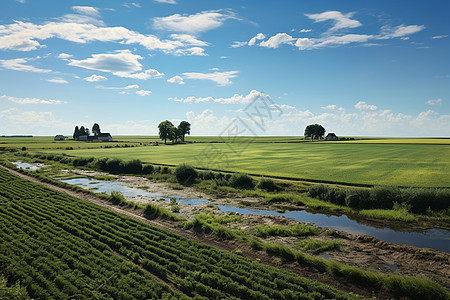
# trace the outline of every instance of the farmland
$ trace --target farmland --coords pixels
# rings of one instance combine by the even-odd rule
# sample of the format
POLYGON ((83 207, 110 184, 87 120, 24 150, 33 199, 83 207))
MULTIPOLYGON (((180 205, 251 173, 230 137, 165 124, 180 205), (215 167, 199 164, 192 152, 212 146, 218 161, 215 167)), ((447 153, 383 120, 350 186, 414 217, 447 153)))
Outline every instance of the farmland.
POLYGON ((294 143, 292 138, 281 137, 273 138, 263 137, 255 139, 252 143, 245 143, 243 139, 237 142, 217 143, 209 143, 220 139, 211 137, 191 138, 194 143, 179 145, 169 145, 151 146, 152 141, 158 141, 153 137, 120 137, 121 143, 111 143, 112 148, 100 149, 105 144, 97 143, 80 143, 70 141, 59 143, 51 142, 42 138, 24 140, 2 139, 3 147, 24 146, 31 150, 53 153, 65 153, 72 156, 117 158, 126 160, 139 159, 147 163, 175 165, 185 163, 198 167, 268 176, 276 176, 310 180, 354 184, 426 187, 449 187, 450 177, 450 139, 369 139, 356 141, 311 143, 305 142, 294 143), (70 146, 74 150, 65 150, 70 146), (124 148, 125 143, 128 147, 124 148))
POLYGON ((283 299, 310 298, 346 299, 355 297, 334 290, 322 284, 305 279, 286 271, 266 266, 260 263, 189 240, 178 235, 115 213, 79 199, 49 189, 18 177, 0 168, 0 219, 1 227, 0 264, 2 273, 7 276, 10 284, 20 281, 32 298, 85 299, 100 299, 109 298, 122 299, 143 298, 162 299, 187 298, 198 295, 210 298, 283 299), (170 288, 168 284, 177 287, 178 292, 170 288))

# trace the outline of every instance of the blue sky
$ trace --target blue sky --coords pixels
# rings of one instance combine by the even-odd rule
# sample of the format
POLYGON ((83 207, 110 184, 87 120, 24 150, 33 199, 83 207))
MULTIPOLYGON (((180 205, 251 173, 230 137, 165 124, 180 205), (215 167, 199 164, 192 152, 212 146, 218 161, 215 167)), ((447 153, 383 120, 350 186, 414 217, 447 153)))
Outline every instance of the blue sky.
POLYGON ((0 134, 71 135, 76 124, 91 127, 95 121, 103 130, 116 134, 157 134, 158 123, 169 118, 176 126, 181 119, 191 122, 193 135, 218 135, 237 118, 255 127, 245 109, 255 101, 265 101, 269 104, 263 128, 256 126, 253 132, 257 135, 302 135, 306 125, 319 122, 329 131, 340 135, 369 136, 450 136, 450 36, 450 1, 219 1, 153 0, 132 2, 116 1, 92 1, 2 0, 0 14, 0 134))

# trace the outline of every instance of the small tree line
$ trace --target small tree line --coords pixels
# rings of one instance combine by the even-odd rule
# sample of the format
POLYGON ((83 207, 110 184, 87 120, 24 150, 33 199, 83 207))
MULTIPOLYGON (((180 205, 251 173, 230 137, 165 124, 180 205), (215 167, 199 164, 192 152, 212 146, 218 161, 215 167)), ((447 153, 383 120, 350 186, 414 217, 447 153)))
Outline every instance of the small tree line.
POLYGON ((173 141, 171 142, 175 143, 179 140, 183 141, 184 142, 186 134, 190 134, 191 125, 189 122, 185 121, 181 121, 177 127, 175 127, 171 121, 165 120, 158 125, 159 132, 159 136, 164 142, 166 144, 168 140, 173 141))
POLYGON ((94 124, 91 131, 87 127, 81 126, 80 127, 76 126, 74 130, 73 137, 74 140, 78 140, 80 136, 87 135, 88 137, 91 133, 95 136, 98 136, 101 132, 101 130, 99 124, 95 123, 94 124))

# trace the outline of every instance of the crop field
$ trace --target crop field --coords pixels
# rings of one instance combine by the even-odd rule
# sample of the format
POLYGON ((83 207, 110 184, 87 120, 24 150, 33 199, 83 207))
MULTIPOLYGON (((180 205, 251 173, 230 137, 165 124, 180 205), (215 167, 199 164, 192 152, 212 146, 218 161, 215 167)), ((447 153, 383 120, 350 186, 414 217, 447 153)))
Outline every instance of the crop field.
POLYGON ((49 189, 18 177, 0 168, 0 267, 0 273, 7 277, 10 284, 19 281, 32 298, 53 299, 185 299, 196 296, 218 299, 228 298, 265 299, 346 299, 354 296, 342 293, 324 285, 298 276, 290 272, 268 266, 185 238, 178 235, 118 214, 79 199, 49 189), (180 291, 174 291, 166 284, 156 280, 153 276, 171 284, 180 291))
MULTIPOLYGON (((139 159, 147 163, 155 163, 176 165, 182 163, 187 163, 199 167, 270 176, 279 176, 303 179, 321 180, 344 183, 351 183, 375 185, 388 185, 426 187, 450 187, 450 145, 418 144, 358 144, 330 143, 291 143, 211 144, 194 144, 147 147, 78 150, 65 151, 66 154, 75 156, 120 158, 124 160, 139 159)), ((61 153, 61 151, 53 150, 52 153, 61 153)))
POLYGON ((25 147, 29 150, 56 153, 63 153, 73 156, 118 158, 125 160, 139 159, 146 163, 151 163, 175 165, 185 162, 196 167, 237 172, 244 172, 257 175, 288 177, 292 178, 354 184, 410 186, 417 187, 450 187, 450 139, 413 139, 399 138, 385 139, 363 138, 359 140, 340 142, 306 142, 295 137, 259 137, 248 143, 248 138, 242 137, 235 139, 223 139, 216 137, 186 137, 191 144, 163 145, 156 136, 120 136, 115 137, 118 142, 106 143, 92 143, 71 141, 55 142, 49 137, 23 138, 0 138, 0 147, 25 147), (159 142, 160 146, 152 146, 152 142, 159 142))

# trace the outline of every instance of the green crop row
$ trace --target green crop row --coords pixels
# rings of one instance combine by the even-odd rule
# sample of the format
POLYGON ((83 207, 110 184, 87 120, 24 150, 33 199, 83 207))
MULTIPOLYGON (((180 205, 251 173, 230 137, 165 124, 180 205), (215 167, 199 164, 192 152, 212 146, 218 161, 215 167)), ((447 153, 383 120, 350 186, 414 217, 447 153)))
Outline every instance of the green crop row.
POLYGON ((267 266, 257 262, 192 241, 170 232, 115 213, 92 204, 27 181, 0 169, 0 273, 4 273, 10 283, 20 282, 32 298, 51 298, 66 299, 70 297, 79 299, 88 298, 142 299, 149 298, 157 299, 199 296, 209 298, 281 299, 346 299, 354 296, 337 291, 322 284, 300 277, 290 272, 267 266), (174 293, 167 285, 157 282, 140 267, 163 280, 176 286, 183 294, 174 293))

